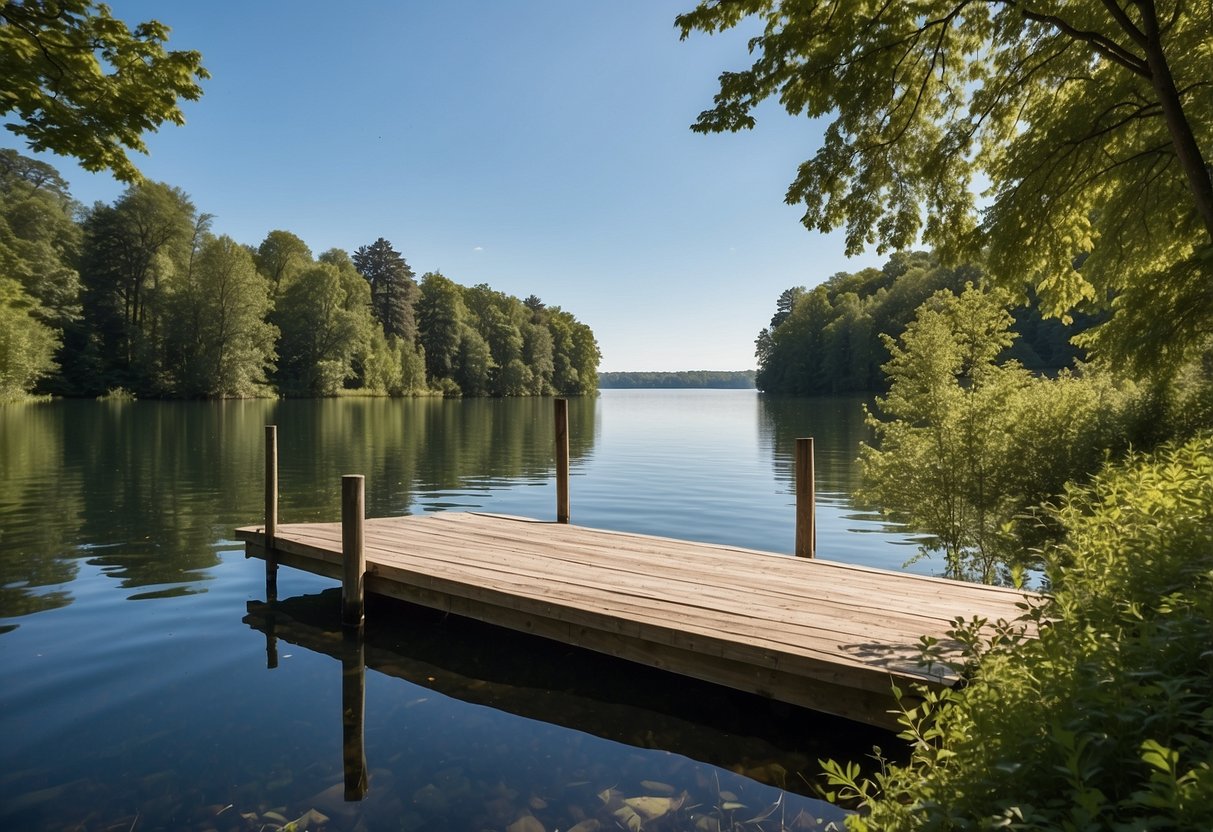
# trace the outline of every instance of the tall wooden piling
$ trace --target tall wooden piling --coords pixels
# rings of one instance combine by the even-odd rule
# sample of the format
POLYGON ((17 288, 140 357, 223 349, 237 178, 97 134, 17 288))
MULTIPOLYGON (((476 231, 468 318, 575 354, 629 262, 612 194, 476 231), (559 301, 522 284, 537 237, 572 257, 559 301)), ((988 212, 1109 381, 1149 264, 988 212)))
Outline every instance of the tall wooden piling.
POLYGON ((569 442, 568 399, 558 398, 555 401, 556 482, 557 522, 566 524, 570 522, 569 472, 569 442))
POLYGON ((815 558, 816 542, 814 441, 812 437, 796 439, 795 477, 796 497, 796 512, 795 555, 801 557, 815 558))
POLYGON ((364 587, 365 565, 364 533, 365 523, 365 492, 363 475, 343 475, 342 480, 342 551, 343 567, 342 598, 342 624, 347 627, 360 627, 364 619, 364 587))
POLYGON ((278 522, 278 470, 276 425, 266 425, 265 430, 265 515, 266 589, 267 601, 271 602, 277 599, 277 561, 275 549, 275 540, 278 522))

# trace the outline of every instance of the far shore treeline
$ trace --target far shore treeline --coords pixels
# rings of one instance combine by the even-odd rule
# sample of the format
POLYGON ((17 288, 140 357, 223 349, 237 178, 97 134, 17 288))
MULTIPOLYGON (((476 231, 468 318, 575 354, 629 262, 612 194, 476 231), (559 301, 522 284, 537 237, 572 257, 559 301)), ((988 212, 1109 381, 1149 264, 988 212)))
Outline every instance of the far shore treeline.
POLYGON ((690 388, 713 389, 754 389, 755 374, 753 370, 739 371, 694 370, 692 371, 604 372, 599 374, 599 389, 685 389, 690 388))
POLYGON ((151 181, 132 186, 112 204, 79 205, 54 167, 0 148, 0 401, 19 400, 32 392, 68 396, 127 395, 173 398, 223 398, 256 396, 413 395, 480 396, 581 395, 597 390, 600 352, 592 330, 570 313, 531 295, 523 301, 484 285, 465 287, 434 271, 417 279, 400 252, 382 236, 350 253, 336 248, 315 255, 302 239, 286 230, 273 230, 255 247, 212 232, 213 216, 200 212, 181 189, 151 181))

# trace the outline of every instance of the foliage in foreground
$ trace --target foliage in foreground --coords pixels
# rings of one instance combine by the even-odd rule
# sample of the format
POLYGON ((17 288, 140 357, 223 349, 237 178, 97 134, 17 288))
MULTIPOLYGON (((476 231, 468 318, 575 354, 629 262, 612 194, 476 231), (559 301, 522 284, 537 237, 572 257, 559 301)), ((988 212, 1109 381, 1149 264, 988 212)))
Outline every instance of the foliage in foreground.
POLYGON ((879 441, 878 447, 862 446, 863 498, 929 536, 923 552, 942 551, 947 576, 990 583, 1011 581, 1023 568, 1037 565, 1031 550, 1056 532, 1056 524, 1041 516, 1038 506, 1059 496, 1068 481, 1084 481, 1098 470, 1108 453, 1122 454, 1136 429, 1139 394, 1129 385, 1116 386, 1106 373, 1063 373, 1055 378, 1033 376, 1016 361, 1001 360, 1015 338, 1005 292, 985 292, 970 285, 959 295, 943 289, 925 301, 898 341, 883 337, 891 359, 885 366, 891 387, 867 418, 879 441))
POLYGON ((18 117, 4 127, 25 139, 34 151, 48 150, 76 157, 87 171, 111 170, 120 181, 136 182, 141 176, 127 155, 127 149, 145 153, 144 133, 157 130, 163 123, 184 124, 184 116, 178 101, 197 101, 203 92, 198 82, 210 77, 197 51, 165 50, 170 28, 155 19, 130 27, 112 16, 109 7, 93 0, 14 0, 0 3, 0 76, 6 80, 0 91, 0 114, 18 117))
POLYGON ((847 821, 853 830, 897 829, 952 830, 1011 829, 1213 829, 1213 525, 1213 436, 1206 435, 1105 470, 1086 487, 1072 487, 1053 513, 1065 530, 1065 540, 1045 552, 1054 595, 1048 604, 1026 614, 1043 625, 1039 639, 1020 639, 1015 627, 979 636, 974 625, 959 626, 955 635, 967 644, 967 687, 935 697, 903 715, 904 735, 912 745, 912 758, 904 765, 885 764, 872 781, 860 780, 855 764, 825 763, 834 798, 860 802, 865 812, 847 821))

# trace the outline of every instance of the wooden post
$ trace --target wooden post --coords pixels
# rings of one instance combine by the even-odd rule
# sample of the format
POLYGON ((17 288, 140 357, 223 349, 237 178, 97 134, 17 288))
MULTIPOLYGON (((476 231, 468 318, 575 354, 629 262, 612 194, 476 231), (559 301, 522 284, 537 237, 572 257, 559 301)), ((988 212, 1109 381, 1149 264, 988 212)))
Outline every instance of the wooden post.
POLYGON ((276 530, 278 518, 278 481, 277 440, 276 425, 266 425, 265 430, 265 531, 266 593, 268 603, 277 599, 277 563, 275 546, 276 530))
POLYGON ((556 478, 557 523, 568 524, 570 521, 569 476, 569 438, 568 415, 568 399, 556 398, 555 403, 556 478))
POLYGON ((342 625, 348 627, 360 627, 364 619, 364 586, 365 564, 364 539, 365 501, 364 475, 343 475, 342 480, 342 545, 343 567, 342 602, 342 625))
POLYGON ((342 664, 342 713, 344 796, 345 801, 361 801, 368 791, 367 763, 365 751, 365 659, 363 634, 361 630, 346 630, 343 636, 341 656, 342 664))
POLYGON ((816 542, 814 441, 812 437, 796 439, 795 477, 796 497, 796 523, 795 556, 811 558, 815 557, 816 542))

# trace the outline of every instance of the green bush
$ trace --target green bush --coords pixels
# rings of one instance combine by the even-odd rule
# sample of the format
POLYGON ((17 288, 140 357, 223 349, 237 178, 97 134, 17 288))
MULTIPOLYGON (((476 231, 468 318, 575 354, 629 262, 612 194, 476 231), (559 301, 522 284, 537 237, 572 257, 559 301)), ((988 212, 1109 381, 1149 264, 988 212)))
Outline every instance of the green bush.
POLYGON ((864 487, 859 497, 928 536, 921 554, 942 553, 946 576, 989 583, 1015 583, 1025 570, 1039 566, 1035 550, 1056 535, 1056 524, 1037 507, 1060 496, 1067 482, 1087 480, 1108 457, 1126 452, 1139 396, 1132 385, 1114 383, 1109 374, 1064 371, 1055 378, 1034 376, 1016 362, 1002 359, 1015 337, 1005 293, 984 291, 968 284, 960 295, 939 291, 921 306, 899 340, 884 339, 892 360, 884 365, 891 387, 868 417, 879 443, 861 450, 864 487))
POLYGON ((981 622, 958 623, 954 635, 969 646, 965 664, 967 686, 935 696, 903 715, 904 736, 912 745, 912 758, 904 765, 884 764, 873 780, 860 780, 857 766, 824 763, 834 799, 858 802, 863 812, 849 819, 851 829, 996 830, 1086 830, 1213 829, 1213 437, 1207 435, 1108 468, 1084 487, 1071 487, 1053 514, 1065 538, 1045 551, 1053 598, 1012 626, 981 628, 981 622), (1040 638, 1026 638, 1023 631, 1040 625, 1040 638))

